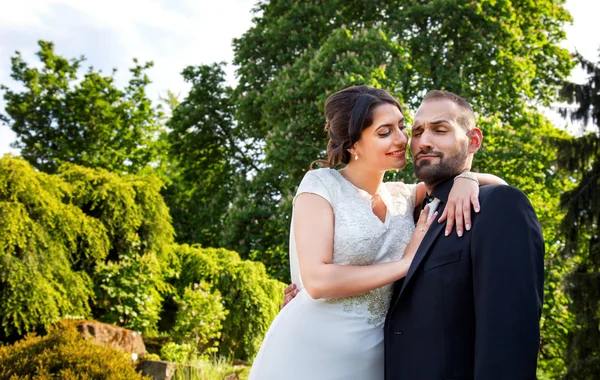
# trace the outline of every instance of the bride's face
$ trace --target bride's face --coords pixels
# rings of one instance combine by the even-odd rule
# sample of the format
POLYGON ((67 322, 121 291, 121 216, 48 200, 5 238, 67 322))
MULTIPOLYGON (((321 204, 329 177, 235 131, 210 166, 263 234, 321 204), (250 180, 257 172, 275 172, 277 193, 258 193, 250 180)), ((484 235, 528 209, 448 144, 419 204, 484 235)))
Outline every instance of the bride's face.
POLYGON ((408 136, 404 122, 404 117, 399 109, 395 106, 391 104, 386 103, 378 106, 373 110, 373 123, 362 132, 360 139, 354 146, 352 151, 351 162, 354 161, 354 154, 358 154, 359 159, 354 162, 364 165, 368 165, 369 169, 379 171, 396 170, 404 168, 406 164, 406 148, 408 141, 408 136))

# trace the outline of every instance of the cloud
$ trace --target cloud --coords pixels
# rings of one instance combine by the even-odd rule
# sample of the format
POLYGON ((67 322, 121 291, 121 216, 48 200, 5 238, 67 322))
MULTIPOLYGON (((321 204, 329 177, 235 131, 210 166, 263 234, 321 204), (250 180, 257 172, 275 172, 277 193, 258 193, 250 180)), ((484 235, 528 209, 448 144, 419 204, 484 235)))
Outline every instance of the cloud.
MULTIPOLYGON (((108 74, 117 67, 116 81, 119 86, 125 85, 130 76, 128 69, 133 65, 132 58, 138 58, 141 62, 152 61, 156 65, 147 73, 153 82, 148 88, 148 95, 155 100, 167 90, 185 94, 188 88, 179 74, 187 66, 224 61, 230 63, 233 57, 232 39, 241 36, 251 25, 251 10, 256 0, 222 0, 218 1, 190 0, 109 0, 101 1, 79 0, 23 0, 0 2, 0 83, 16 89, 17 85, 10 77, 10 58, 17 49, 31 66, 36 64, 37 41, 41 39, 54 42, 56 53, 69 58, 84 56, 88 59, 83 66, 91 66, 108 74)), ((0 126, 0 155, 10 150, 9 145, 16 137, 7 126, 0 126)), ((233 67, 227 67, 228 81, 234 82, 233 67)), ((0 99, 0 110, 4 110, 4 103, 0 99)))
MULTIPOLYGON (((149 96, 155 100, 167 90, 185 94, 189 88, 181 79, 180 73, 184 67, 222 61, 231 62, 233 56, 232 39, 241 36, 252 24, 250 11, 257 0, 222 0, 218 1, 196 0, 22 0, 0 2, 0 83, 16 89, 16 84, 10 77, 10 57, 18 49, 29 64, 36 63, 37 39, 54 41, 57 53, 69 58, 86 55, 87 64, 108 73, 117 68, 117 84, 122 87, 128 79, 133 57, 143 62, 153 60, 155 65, 148 73, 153 82, 148 89, 149 96)), ((587 0, 568 0, 565 5, 575 19, 574 25, 566 28, 568 40, 564 45, 572 51, 575 47, 588 58, 596 61, 598 57, 597 49, 600 44, 600 35, 595 17, 600 13, 600 3, 587 0)), ((8 144, 16 138, 8 127, 0 125, 0 155, 9 151, 8 144)), ((234 68, 230 66, 227 70, 229 82, 234 83, 234 68)), ((0 99, 0 111, 5 107, 0 99)))

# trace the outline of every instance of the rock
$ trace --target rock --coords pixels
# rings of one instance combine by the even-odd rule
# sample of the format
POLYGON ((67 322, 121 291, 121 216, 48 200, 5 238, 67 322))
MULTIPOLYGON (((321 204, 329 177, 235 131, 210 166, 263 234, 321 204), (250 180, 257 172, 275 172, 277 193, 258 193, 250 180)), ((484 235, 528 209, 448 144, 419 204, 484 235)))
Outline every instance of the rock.
POLYGON ((176 364, 164 361, 160 361, 144 360, 137 366, 137 370, 143 374, 143 375, 151 377, 154 380, 171 380, 177 368, 176 364))
POLYGON ((133 361, 143 357, 146 353, 146 349, 142 338, 140 334, 134 331, 95 321, 73 321, 84 338, 89 339, 97 343, 113 347, 130 354, 133 361))
POLYGON ((248 366, 251 364, 248 362, 243 360, 237 359, 233 359, 233 365, 234 367, 241 366, 248 366))

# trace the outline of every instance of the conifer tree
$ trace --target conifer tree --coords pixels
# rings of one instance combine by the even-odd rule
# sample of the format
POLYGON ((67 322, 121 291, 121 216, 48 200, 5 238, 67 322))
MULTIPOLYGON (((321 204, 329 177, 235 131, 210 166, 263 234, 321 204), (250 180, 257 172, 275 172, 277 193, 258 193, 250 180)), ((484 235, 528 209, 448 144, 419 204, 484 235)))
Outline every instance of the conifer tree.
POLYGON ((600 232, 598 227, 600 222, 600 146, 599 142, 600 124, 600 64, 595 64, 577 53, 576 58, 589 77, 584 84, 566 83, 561 92, 562 97, 570 103, 577 103, 577 107, 573 112, 566 109, 561 110, 562 116, 570 116, 571 120, 581 122, 585 126, 593 125, 593 130, 573 140, 563 141, 559 144, 559 162, 579 180, 576 188, 562 195, 561 203, 567 211, 561 227, 566 239, 565 252, 568 257, 576 257, 577 266, 567 279, 567 290, 571 301, 569 309, 575 316, 575 327, 570 333, 567 352, 567 361, 568 371, 565 379, 600 379, 600 232))

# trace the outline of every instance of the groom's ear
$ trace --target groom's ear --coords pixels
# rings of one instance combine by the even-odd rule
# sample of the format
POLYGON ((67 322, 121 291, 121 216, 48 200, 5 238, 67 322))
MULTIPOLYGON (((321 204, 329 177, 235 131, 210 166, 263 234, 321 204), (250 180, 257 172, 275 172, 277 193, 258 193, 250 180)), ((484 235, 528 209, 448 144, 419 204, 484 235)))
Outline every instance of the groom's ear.
POLYGON ((469 131, 468 133, 469 143, 468 152, 470 153, 474 153, 478 151, 481 147, 481 146, 483 139, 483 135, 480 129, 476 127, 469 131))

